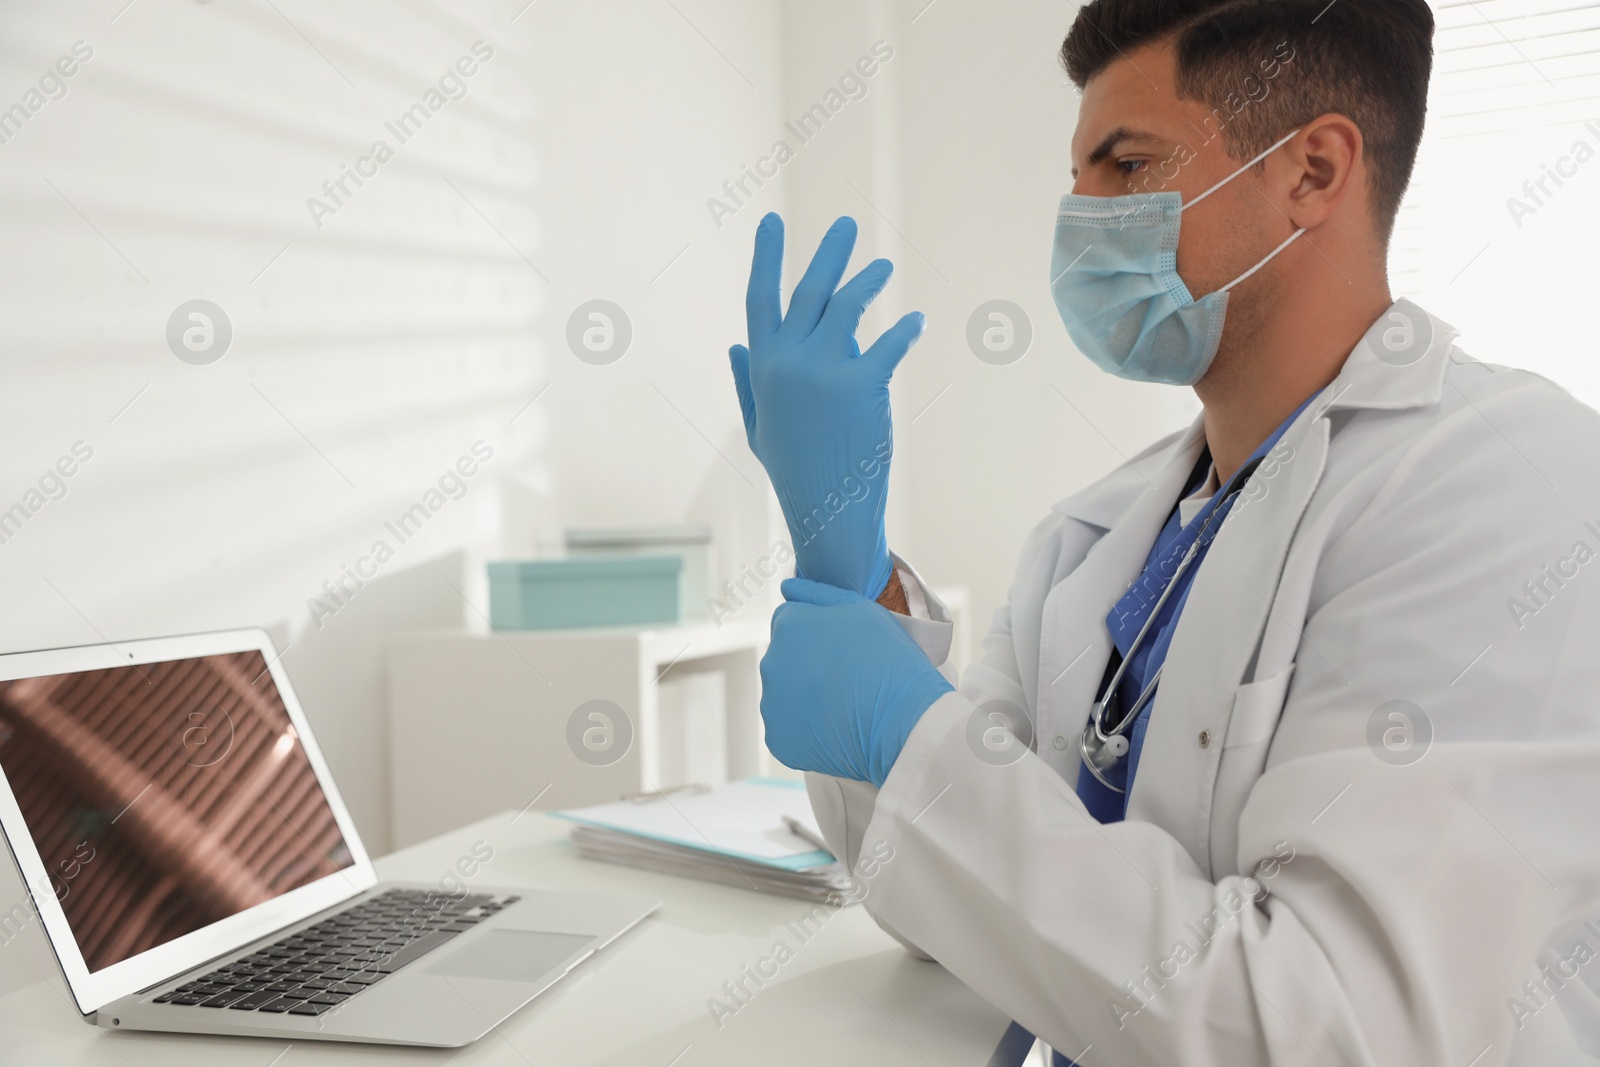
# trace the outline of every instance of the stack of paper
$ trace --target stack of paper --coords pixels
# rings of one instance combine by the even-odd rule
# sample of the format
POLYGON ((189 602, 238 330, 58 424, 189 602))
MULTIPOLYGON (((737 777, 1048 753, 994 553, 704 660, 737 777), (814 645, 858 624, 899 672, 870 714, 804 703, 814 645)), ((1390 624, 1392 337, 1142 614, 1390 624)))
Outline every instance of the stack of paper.
POLYGON ((839 905, 853 900, 851 876, 831 854, 790 830, 784 819, 792 819, 816 838, 820 836, 801 783, 756 777, 708 789, 671 791, 652 796, 551 813, 577 823, 570 835, 580 854, 592 859, 695 878, 764 892, 839 905))

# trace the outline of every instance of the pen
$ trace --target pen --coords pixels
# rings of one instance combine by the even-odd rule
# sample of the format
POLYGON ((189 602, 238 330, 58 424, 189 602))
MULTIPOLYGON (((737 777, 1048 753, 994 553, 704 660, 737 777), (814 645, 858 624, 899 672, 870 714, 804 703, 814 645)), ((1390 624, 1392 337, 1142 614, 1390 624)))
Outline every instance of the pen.
POLYGON ((623 795, 618 799, 634 804, 643 804, 659 800, 671 794, 680 793, 691 795, 701 795, 711 791, 711 786, 699 783, 685 783, 665 788, 623 795))
POLYGON ((784 815, 782 819, 783 825, 793 834, 820 850, 832 853, 827 844, 819 836, 797 820, 790 816, 784 815))

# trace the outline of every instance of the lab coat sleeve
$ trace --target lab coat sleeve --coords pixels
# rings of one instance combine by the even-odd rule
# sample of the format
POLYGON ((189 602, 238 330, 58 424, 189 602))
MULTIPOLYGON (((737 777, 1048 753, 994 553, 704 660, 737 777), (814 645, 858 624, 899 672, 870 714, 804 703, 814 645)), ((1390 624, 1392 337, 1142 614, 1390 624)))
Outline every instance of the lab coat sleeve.
MULTIPOLYGON (((850 871, 857 871, 866 829, 873 815, 879 790, 871 784, 809 772, 804 775, 810 800, 825 842, 850 871)), ((981 659, 971 665, 960 680, 960 690, 977 705, 1000 696, 1017 706, 1025 706, 1008 605, 997 610, 983 644, 981 659)), ((895 619, 953 685, 958 682, 949 658, 954 626, 948 609, 909 564, 893 555, 897 574, 908 575, 917 584, 928 612, 927 619, 896 615, 895 619)), ((1018 569, 1020 579, 1028 562, 1038 559, 1057 538, 1063 518, 1054 514, 1036 527, 1024 547, 1018 569)), ((872 914, 878 925, 920 959, 932 958, 910 941, 874 910, 872 914)), ((871 893, 871 881, 857 875, 863 893, 871 893)))
MULTIPOLYGON (((873 879, 866 877, 866 871, 872 870, 875 876, 878 868, 860 866, 864 836, 873 811, 878 790, 870 783, 807 772, 805 777, 809 798, 825 841, 834 854, 854 875, 853 899, 864 901, 872 891, 873 879)), ((878 926, 897 941, 913 956, 924 961, 932 961, 932 957, 900 933, 876 911, 869 911, 878 926)))
MULTIPOLYGON (((1006 767, 977 759, 965 729, 979 692, 1008 680, 1002 655, 987 656, 976 684, 940 698, 920 721, 874 803, 857 848, 887 844, 894 856, 877 874, 865 906, 1001 1010, 1066 1054, 1100 1067, 1314 1064, 1503 1065, 1520 1021, 1512 1001, 1541 979, 1539 952, 1599 912, 1600 756, 1594 694, 1600 690, 1593 651, 1600 639, 1600 576, 1568 585, 1541 619, 1540 656, 1506 652, 1485 675, 1489 688, 1450 690, 1463 660, 1440 661, 1447 635, 1463 635, 1467 611, 1510 594, 1540 565, 1540 531, 1574 529, 1600 483, 1600 441, 1561 404, 1501 404, 1487 395, 1448 418, 1387 470, 1388 484, 1330 543, 1329 580, 1305 620, 1298 675, 1279 730, 1322 739, 1269 768, 1255 784, 1240 819, 1238 875, 1212 882, 1173 836, 1151 823, 1097 824, 1065 781, 1032 752, 1006 767), (1401 768, 1376 759, 1366 740, 1375 691, 1464 712, 1444 718, 1426 758, 1401 768), (1321 650, 1343 661, 1342 670, 1312 669, 1321 650)), ((864 793, 848 813, 853 827, 867 811, 864 793)))

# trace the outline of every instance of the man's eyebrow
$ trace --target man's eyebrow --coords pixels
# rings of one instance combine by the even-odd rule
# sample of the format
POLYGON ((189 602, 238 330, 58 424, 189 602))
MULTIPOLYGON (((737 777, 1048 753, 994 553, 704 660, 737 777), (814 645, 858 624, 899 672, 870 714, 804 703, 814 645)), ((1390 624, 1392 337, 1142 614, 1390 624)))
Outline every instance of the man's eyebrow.
POLYGON ((1094 166, 1106 160, 1119 144, 1128 141, 1165 143, 1165 139, 1155 134, 1123 127, 1118 127, 1110 132, 1088 156, 1086 162, 1086 166, 1094 166))

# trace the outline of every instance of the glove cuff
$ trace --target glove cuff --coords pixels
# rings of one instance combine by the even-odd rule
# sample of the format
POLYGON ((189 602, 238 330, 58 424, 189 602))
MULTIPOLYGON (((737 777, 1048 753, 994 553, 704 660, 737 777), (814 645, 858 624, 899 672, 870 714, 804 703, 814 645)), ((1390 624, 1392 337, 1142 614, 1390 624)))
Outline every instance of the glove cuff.
POLYGON ((888 586, 894 574, 894 565, 889 555, 885 539, 880 535, 877 555, 878 561, 871 571, 856 585, 856 576, 836 567, 829 567, 826 560, 813 558, 808 565, 806 550, 797 543, 795 547, 796 568, 795 577, 818 582, 857 593, 869 600, 876 601, 888 586))

